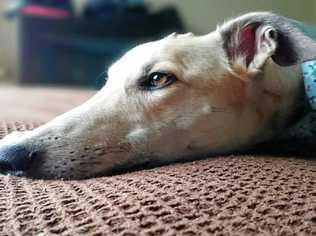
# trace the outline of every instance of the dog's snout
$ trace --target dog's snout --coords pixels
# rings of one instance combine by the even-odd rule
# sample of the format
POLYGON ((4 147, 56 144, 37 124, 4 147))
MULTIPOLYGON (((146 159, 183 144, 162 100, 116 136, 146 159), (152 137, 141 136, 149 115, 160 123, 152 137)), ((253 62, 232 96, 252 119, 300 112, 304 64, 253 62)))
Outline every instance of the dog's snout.
POLYGON ((33 159, 35 155, 35 153, 30 151, 26 148, 22 146, 8 146, 10 147, 5 147, 0 149, 0 173, 5 174, 12 172, 21 171, 25 171, 29 169, 31 165, 33 159))

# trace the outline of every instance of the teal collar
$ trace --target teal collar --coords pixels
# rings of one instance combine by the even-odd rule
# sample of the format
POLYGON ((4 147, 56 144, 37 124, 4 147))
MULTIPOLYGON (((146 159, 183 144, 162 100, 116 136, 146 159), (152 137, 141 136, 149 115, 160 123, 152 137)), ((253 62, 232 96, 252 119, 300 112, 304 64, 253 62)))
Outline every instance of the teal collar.
POLYGON ((303 62, 301 66, 303 75, 305 91, 309 104, 312 110, 316 111, 316 59, 312 59, 314 60, 310 60, 303 62))

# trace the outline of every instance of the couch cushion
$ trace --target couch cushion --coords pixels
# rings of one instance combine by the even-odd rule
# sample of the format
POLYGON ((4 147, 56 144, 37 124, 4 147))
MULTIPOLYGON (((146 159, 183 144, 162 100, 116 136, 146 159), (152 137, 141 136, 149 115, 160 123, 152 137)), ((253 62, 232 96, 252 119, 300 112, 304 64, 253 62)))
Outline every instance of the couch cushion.
MULTIPOLYGON (((33 180, 8 176, 0 176, 0 235, 49 235, 53 234, 72 235, 207 235, 255 235, 259 234, 274 235, 316 235, 316 160, 285 157, 253 156, 227 156, 192 162, 172 165, 114 176, 80 181, 53 181, 33 180)), ((39 123, 0 122, 0 138, 13 130, 33 129, 39 123)))

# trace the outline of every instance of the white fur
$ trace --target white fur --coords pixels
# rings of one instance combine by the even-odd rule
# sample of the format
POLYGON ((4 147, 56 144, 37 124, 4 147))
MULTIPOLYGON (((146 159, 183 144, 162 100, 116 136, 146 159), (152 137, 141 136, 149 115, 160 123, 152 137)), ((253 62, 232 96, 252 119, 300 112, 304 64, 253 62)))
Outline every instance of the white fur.
MULTIPOLYGON (((223 77, 234 74, 223 47, 223 40, 218 29, 210 34, 199 36, 195 36, 191 34, 181 35, 172 35, 161 40, 144 44, 137 47, 128 52, 109 69, 109 78, 106 86, 93 98, 81 106, 57 118, 45 125, 18 138, 14 137, 14 141, 29 147, 36 151, 45 151, 41 164, 35 171, 39 177, 60 177, 79 178, 88 177, 104 173, 113 169, 116 165, 135 161, 139 158, 147 158, 153 161, 162 161, 167 162, 194 156, 231 152, 269 138, 276 130, 269 130, 268 118, 259 123, 260 118, 255 112, 260 101, 254 94, 260 94, 263 88, 286 97, 285 102, 268 111, 282 110, 285 114, 294 101, 299 84, 297 80, 293 79, 291 83, 283 83, 288 73, 272 62, 267 64, 266 73, 261 82, 251 82, 247 84, 249 92, 246 99, 252 101, 238 111, 228 103, 228 98, 217 95, 217 86, 222 83, 223 77), (178 79, 176 83, 164 89, 153 91, 141 91, 137 82, 144 75, 146 67, 151 72, 163 70, 176 75, 178 79), (291 92, 294 98, 288 98, 291 92), (275 84, 283 84, 278 88, 275 84), (76 159, 73 163, 69 159, 76 159)), ((251 67, 257 73, 277 46, 272 43, 272 48, 262 44, 264 51, 257 55, 251 67)), ((13 140, 9 135, 1 144, 9 145, 13 140)), ((224 24, 221 28, 229 27, 235 20, 224 24)), ((299 72, 291 70, 294 78, 299 72)))

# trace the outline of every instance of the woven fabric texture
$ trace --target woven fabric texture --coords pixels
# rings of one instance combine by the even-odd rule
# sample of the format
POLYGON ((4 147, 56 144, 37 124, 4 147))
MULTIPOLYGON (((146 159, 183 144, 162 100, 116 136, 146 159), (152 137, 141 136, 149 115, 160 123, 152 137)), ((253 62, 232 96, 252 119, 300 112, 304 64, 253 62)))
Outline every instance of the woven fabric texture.
MULTIPOLYGON (((284 157, 250 156, 229 156, 167 166, 109 177, 78 181, 45 181, 6 176, 0 176, 0 235, 123 235, 127 236, 148 235, 299 235, 316 235, 316 160, 284 157)), ((33 123, 2 122, 0 126, 0 138, 14 130, 25 130, 33 128, 39 124, 33 123)))

